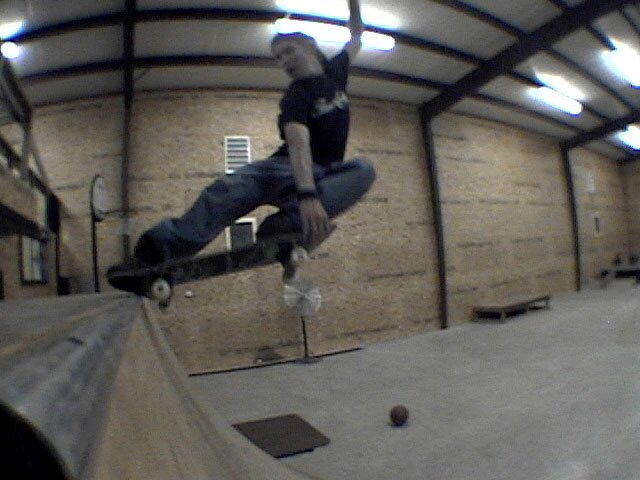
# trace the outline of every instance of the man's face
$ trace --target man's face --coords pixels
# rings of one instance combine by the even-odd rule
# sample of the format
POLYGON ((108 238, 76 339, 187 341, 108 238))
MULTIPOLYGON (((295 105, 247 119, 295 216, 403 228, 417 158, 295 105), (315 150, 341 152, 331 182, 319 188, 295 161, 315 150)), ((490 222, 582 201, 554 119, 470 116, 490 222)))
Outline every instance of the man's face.
POLYGON ((318 62, 314 49, 298 39, 284 39, 275 43, 272 47, 272 53, 278 65, 285 70, 288 75, 293 78, 299 78, 307 74, 312 66, 318 62))

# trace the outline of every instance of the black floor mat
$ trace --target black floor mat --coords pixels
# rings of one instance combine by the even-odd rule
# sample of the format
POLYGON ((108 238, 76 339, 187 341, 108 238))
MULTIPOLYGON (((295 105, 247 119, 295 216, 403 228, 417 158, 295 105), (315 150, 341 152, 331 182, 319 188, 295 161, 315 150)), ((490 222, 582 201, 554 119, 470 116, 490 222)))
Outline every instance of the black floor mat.
POLYGON ((296 414, 291 414, 232 425, 253 443, 266 452, 276 458, 288 456, 311 451, 317 447, 327 445, 330 440, 320 432, 296 414))

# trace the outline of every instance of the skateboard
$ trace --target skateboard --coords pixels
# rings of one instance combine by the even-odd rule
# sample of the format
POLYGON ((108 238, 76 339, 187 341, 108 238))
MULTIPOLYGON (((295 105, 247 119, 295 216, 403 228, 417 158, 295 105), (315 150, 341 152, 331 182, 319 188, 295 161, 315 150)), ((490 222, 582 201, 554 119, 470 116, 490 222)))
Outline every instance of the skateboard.
POLYGON ((174 286, 193 281, 247 270, 285 261, 289 266, 289 273, 283 279, 285 283, 285 304, 297 308, 301 300, 308 299, 304 304, 307 308, 310 302, 314 304, 313 311, 319 309, 320 294, 318 289, 309 282, 295 275, 296 269, 310 258, 308 252, 300 243, 299 235, 289 233, 261 239, 255 243, 238 249, 217 252, 205 255, 175 259, 153 265, 145 265, 136 260, 113 266, 107 271, 107 279, 113 287, 155 300, 165 309, 170 303, 174 286))

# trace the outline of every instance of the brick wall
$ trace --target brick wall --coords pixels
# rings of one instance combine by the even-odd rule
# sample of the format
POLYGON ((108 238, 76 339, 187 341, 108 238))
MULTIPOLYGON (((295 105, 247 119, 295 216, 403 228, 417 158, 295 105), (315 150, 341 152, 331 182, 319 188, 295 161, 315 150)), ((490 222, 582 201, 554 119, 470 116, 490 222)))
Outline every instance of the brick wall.
POLYGON ((640 256, 640 161, 634 161, 621 167, 625 192, 628 208, 629 242, 629 253, 636 256, 640 256))
POLYGON ((552 140, 504 125, 463 116, 447 114, 439 117, 433 123, 435 149, 438 160, 446 245, 450 321, 455 324, 471 319, 473 305, 480 302, 499 300, 513 295, 563 292, 572 289, 574 284, 574 260, 568 199, 559 148, 552 140))
MULTIPOLYGON (((26 285, 21 282, 20 269, 20 238, 14 234, 6 237, 0 237, 0 269, 2 276, 4 296, 6 300, 26 298, 33 298, 52 295, 56 293, 54 242, 49 242, 48 250, 50 281, 45 284, 38 284, 26 285)), ((0 165, 0 203, 12 209, 19 214, 39 225, 44 225, 44 218, 45 206, 44 197, 32 189, 5 166, 0 165)))
POLYGON ((597 153, 584 149, 576 149, 571 152, 570 156, 578 209, 579 234, 581 250, 581 266, 583 281, 588 283, 598 278, 602 269, 611 264, 617 255, 627 258, 629 250, 629 235, 628 208, 625 196, 622 169, 616 163, 597 153), (596 220, 598 224, 596 232, 596 220))
MULTIPOLYGON (((95 175, 100 174, 105 180, 114 211, 120 208, 120 179, 122 124, 122 99, 115 97, 50 106, 38 109, 35 116, 33 129, 44 167, 47 172, 52 188, 62 203, 61 218, 61 276, 70 277, 72 293, 93 292, 93 275, 91 229, 90 194, 91 183, 95 175)), ((122 260, 121 236, 117 234, 121 229, 119 215, 115 212, 97 226, 97 239, 99 255, 98 263, 102 276, 109 265, 122 260)))

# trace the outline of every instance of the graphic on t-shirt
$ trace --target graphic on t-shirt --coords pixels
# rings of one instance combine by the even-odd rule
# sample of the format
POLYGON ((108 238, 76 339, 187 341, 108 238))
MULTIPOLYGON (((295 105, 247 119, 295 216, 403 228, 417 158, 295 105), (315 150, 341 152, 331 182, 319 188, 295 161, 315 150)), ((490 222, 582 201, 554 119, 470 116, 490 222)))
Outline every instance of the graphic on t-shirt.
POLYGON ((313 118, 317 118, 338 109, 342 110, 346 110, 348 103, 348 98, 344 91, 337 91, 335 96, 330 102, 324 97, 317 99, 314 108, 312 115, 313 118))

